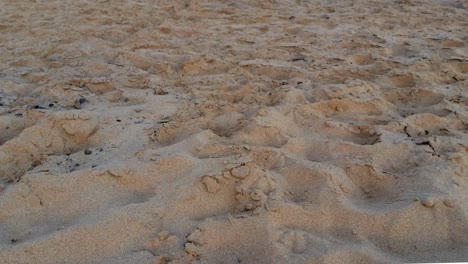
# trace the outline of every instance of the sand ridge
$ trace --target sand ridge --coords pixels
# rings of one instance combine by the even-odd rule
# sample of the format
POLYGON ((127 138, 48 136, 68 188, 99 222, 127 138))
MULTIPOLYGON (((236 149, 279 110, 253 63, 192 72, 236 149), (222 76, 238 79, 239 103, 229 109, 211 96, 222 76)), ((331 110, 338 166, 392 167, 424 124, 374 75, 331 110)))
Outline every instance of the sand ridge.
POLYGON ((468 261, 468 152, 468 45, 468 6, 461 1, 210 1, 24 1, 1 0, 0 9, 0 263, 371 263, 468 261))

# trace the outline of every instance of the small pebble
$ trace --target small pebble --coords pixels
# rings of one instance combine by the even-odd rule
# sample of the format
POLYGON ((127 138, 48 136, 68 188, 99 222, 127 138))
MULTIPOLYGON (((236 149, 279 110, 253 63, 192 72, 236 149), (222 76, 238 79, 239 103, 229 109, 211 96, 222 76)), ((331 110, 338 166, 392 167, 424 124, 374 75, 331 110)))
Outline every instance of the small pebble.
POLYGON ((85 101, 86 103, 86 99, 82 98, 75 100, 74 104, 74 108, 76 109, 80 109, 83 107, 81 106, 85 101))
POLYGON ((89 155, 92 154, 92 151, 88 149, 85 149, 84 152, 85 155, 89 155))
POLYGON ((39 105, 35 105, 34 104, 33 109, 45 109, 45 107, 39 105))
POLYGON ((303 57, 299 57, 297 58, 293 58, 292 60, 293 62, 298 61, 305 61, 305 58, 303 57))
POLYGON ((154 90, 154 94, 157 95, 166 95, 169 93, 162 88, 158 88, 154 90))
POLYGON ((185 246, 185 251, 190 254, 194 256, 196 256, 200 254, 200 252, 197 246, 194 245, 196 244, 190 243, 186 243, 185 246))
POLYGON ((443 203, 445 205, 450 208, 456 207, 455 206, 455 202, 451 200, 444 200, 443 203))
POLYGON ((432 199, 428 198, 421 200, 421 204, 426 207, 430 208, 434 207, 435 203, 432 199))
POLYGON ((269 113, 268 112, 266 109, 260 109, 258 113, 259 113, 260 116, 265 116, 269 113))

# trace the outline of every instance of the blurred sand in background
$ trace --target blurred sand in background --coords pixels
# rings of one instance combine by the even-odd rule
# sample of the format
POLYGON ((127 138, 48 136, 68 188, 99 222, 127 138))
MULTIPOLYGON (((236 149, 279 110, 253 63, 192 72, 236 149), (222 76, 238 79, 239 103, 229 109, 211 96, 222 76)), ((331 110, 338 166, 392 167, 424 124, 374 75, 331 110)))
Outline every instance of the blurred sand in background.
POLYGON ((113 263, 344 263, 468 261, 468 7, 465 1, 406 0, 361 1, 197 1, 121 1, 0 0, 0 263, 113 263))

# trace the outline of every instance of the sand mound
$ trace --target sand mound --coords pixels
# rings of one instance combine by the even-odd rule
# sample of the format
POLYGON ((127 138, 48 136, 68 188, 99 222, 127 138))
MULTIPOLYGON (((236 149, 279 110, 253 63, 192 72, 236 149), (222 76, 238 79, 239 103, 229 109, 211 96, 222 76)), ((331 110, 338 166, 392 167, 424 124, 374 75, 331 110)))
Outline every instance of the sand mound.
POLYGON ((468 261, 468 94, 466 89, 468 78, 468 6, 460 1, 346 1, 146 1, 1 1, 0 6, 0 233, 0 263, 84 263, 364 263, 468 261))

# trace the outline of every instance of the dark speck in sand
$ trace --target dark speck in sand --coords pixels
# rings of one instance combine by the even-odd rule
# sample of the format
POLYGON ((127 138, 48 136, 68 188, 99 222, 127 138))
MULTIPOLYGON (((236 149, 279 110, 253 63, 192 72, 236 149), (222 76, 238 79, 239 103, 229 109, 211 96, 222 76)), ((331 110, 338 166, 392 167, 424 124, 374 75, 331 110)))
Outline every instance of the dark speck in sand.
POLYGON ((33 109, 44 109, 46 108, 40 105, 35 105, 34 104, 33 109))

